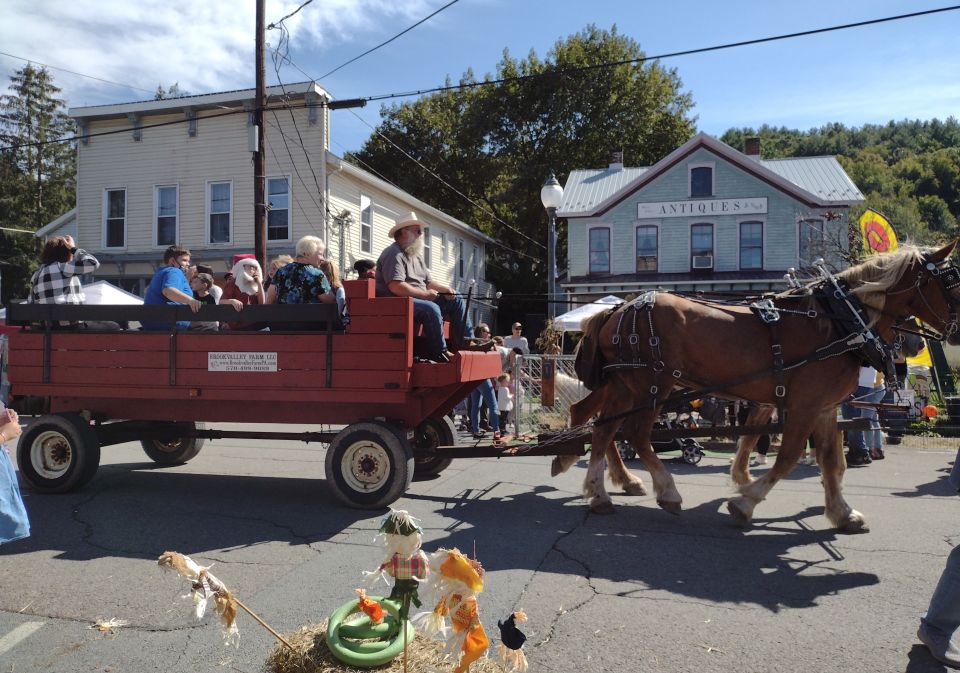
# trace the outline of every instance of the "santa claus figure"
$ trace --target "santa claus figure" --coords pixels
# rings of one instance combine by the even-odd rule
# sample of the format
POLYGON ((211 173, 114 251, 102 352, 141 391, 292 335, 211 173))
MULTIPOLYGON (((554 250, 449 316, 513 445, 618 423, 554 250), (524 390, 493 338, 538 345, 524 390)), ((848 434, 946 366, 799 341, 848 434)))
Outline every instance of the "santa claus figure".
MULTIPOLYGON (((234 264, 231 270, 232 278, 225 284, 219 304, 231 305, 240 313, 245 306, 265 304, 265 296, 263 284, 263 275, 258 261, 252 256, 238 256, 234 258, 234 264)), ((225 324, 231 330, 259 330, 264 328, 266 324, 248 321, 230 321, 225 324)))

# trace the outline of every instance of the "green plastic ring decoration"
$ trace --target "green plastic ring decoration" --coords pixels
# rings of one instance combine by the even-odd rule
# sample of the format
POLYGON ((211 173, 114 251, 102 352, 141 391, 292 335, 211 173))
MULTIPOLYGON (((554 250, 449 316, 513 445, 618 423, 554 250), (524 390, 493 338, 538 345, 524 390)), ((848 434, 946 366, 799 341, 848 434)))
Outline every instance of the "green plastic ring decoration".
MULTIPOLYGON (((404 637, 397 626, 400 622, 398 605, 392 601, 376 596, 368 597, 378 602, 390 616, 389 625, 383 628, 388 622, 386 616, 382 625, 372 625, 368 617, 356 623, 350 624, 343 623, 346 618, 359 611, 357 600, 351 600, 340 607, 330 617, 326 633, 327 645, 333 655, 345 664, 360 668, 370 668, 383 665, 393 660, 402 653, 404 645, 404 637), (378 641, 356 642, 351 638, 384 638, 378 641)), ((412 643, 415 636, 415 629, 409 621, 403 621, 407 642, 412 643)))

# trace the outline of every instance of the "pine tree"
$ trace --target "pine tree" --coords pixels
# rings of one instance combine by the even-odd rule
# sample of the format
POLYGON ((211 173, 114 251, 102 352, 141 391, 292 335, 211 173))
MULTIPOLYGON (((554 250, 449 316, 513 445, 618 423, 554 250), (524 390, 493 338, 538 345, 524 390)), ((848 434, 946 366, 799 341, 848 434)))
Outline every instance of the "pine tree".
MULTIPOLYGON (((29 64, 11 76, 10 93, 0 96, 0 226, 12 229, 36 230, 75 206, 75 144, 71 141, 60 142, 74 135, 75 126, 66 113, 64 103, 49 71, 29 64)), ((25 297, 31 273, 36 268, 39 249, 38 241, 32 235, 5 231, 0 246, 0 263, 3 283, 0 301, 6 302, 10 297, 25 297)))

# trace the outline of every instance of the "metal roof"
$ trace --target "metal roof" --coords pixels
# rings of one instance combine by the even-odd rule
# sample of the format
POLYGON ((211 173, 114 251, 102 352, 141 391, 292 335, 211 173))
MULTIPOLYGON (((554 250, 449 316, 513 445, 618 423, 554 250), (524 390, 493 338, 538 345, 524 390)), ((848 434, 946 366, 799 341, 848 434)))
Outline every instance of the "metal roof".
POLYGON ((648 167, 623 167, 618 168, 573 170, 570 174, 564 186, 563 201, 558 211, 563 213, 589 211, 612 195, 618 192, 625 186, 647 171, 648 167))
POLYGON ((760 164, 784 178, 826 201, 844 202, 864 200, 864 196, 846 173, 835 156, 819 156, 817 157, 808 157, 761 160, 760 164))
POLYGON ((810 157, 770 160, 756 160, 703 133, 699 133, 652 167, 619 168, 615 165, 606 169, 592 170, 586 169, 572 171, 564 188, 564 197, 558 213, 561 217, 586 217, 604 212, 634 191, 653 181, 699 148, 704 148, 745 171, 803 201, 822 206, 845 205, 865 201, 863 196, 835 158, 831 156, 810 157))

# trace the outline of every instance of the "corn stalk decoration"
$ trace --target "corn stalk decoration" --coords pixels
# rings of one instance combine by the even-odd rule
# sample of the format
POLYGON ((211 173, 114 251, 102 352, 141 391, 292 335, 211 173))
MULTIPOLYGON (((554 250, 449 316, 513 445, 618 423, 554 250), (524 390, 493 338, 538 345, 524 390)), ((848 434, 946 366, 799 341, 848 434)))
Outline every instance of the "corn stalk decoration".
POLYGON ((187 556, 174 551, 166 551, 158 559, 158 565, 167 569, 172 569, 191 582, 191 597, 195 607, 195 615, 198 620, 204 616, 210 597, 214 602, 214 609, 219 618, 223 630, 222 635, 226 644, 239 646, 239 632, 236 622, 238 607, 245 611, 289 649, 298 654, 290 643, 232 594, 223 582, 209 572, 209 567, 201 566, 187 556))

